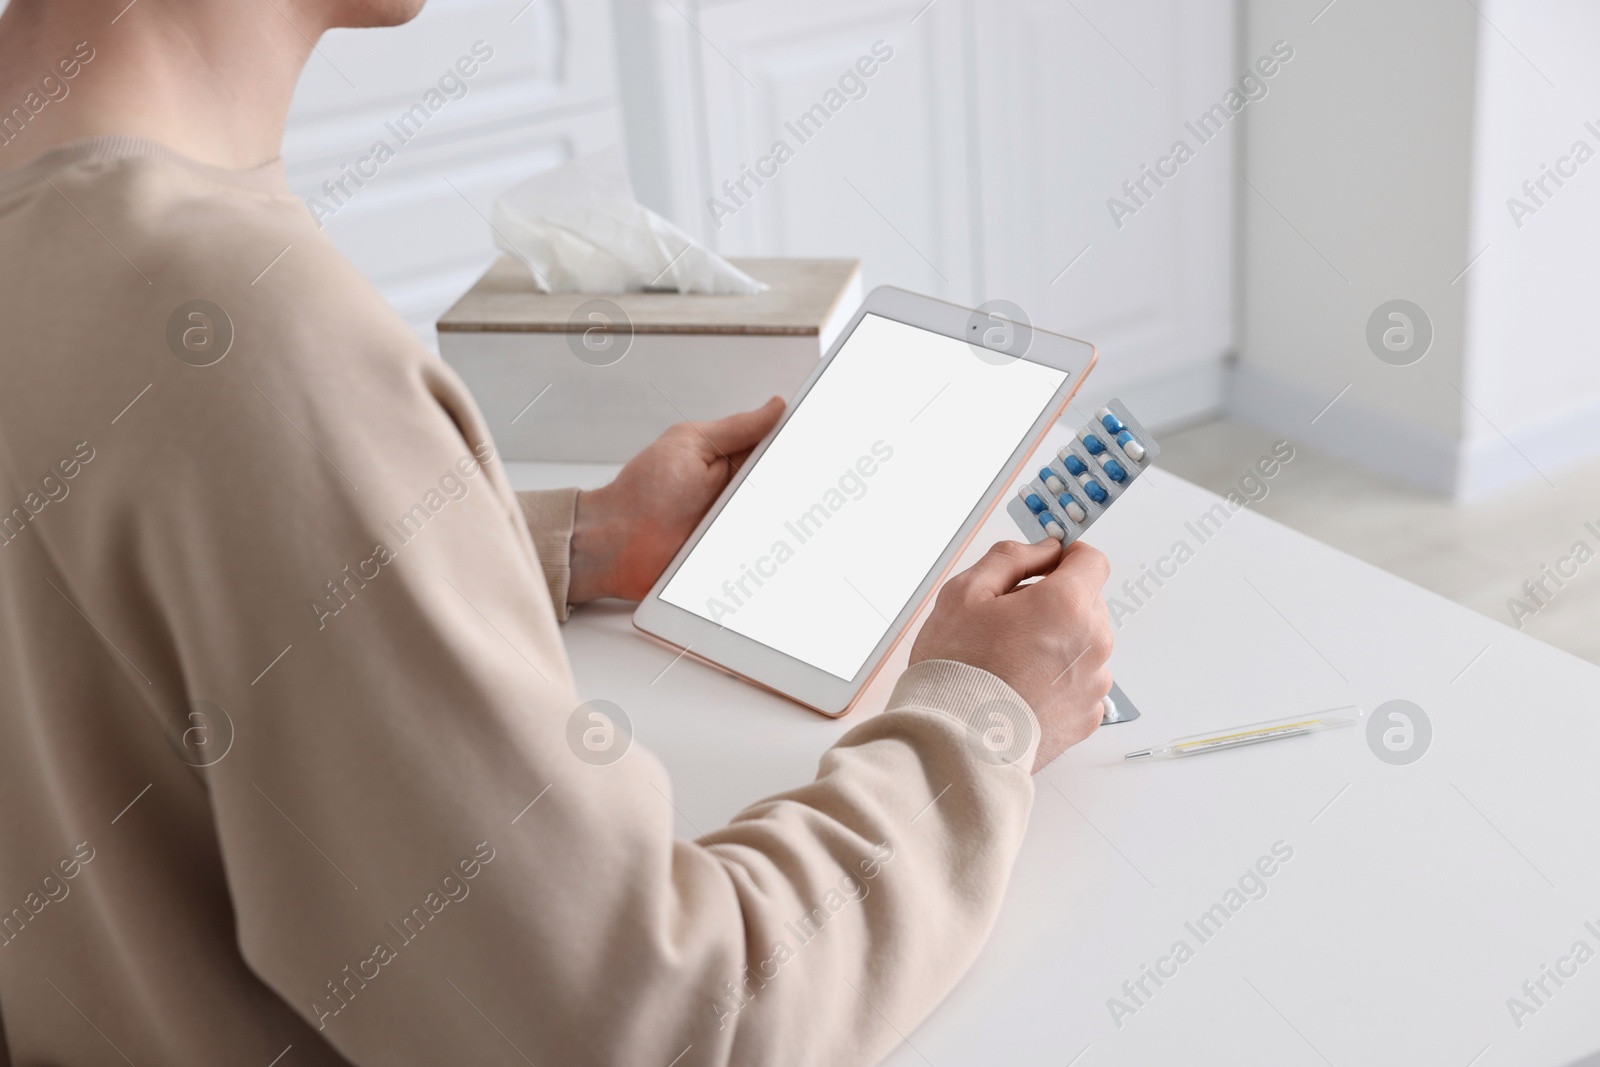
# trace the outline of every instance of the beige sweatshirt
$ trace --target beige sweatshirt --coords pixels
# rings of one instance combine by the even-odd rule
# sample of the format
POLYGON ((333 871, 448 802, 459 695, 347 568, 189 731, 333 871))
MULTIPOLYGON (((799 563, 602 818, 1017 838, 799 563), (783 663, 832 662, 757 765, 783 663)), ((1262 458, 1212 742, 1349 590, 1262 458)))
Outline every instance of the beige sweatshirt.
POLYGON ((1032 747, 1013 766, 986 763, 966 738, 985 701, 1021 699, 992 674, 939 660, 908 670, 889 704, 823 753, 816 779, 755 803, 726 827, 693 842, 673 838, 672 785, 658 760, 638 746, 609 767, 584 762, 567 742, 576 696, 553 607, 564 602, 573 492, 529 495, 518 505, 471 397, 315 227, 276 163, 245 173, 205 167, 138 138, 96 138, 0 174, 0 1015, 11 1064, 259 1065, 356 1064, 871 1064, 934 1008, 973 959, 994 919, 1030 811, 1032 747))

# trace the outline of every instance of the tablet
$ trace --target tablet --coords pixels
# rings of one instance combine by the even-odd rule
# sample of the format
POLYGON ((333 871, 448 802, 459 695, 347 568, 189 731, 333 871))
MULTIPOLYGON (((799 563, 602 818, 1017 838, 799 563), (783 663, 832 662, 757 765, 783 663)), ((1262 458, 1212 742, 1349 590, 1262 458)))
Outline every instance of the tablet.
POLYGON ((634 614, 635 626, 698 658, 829 716, 847 712, 1066 405, 1098 357, 1092 344, 1029 327, 1019 312, 978 312, 895 288, 879 287, 871 293, 790 405, 778 427, 751 455, 634 614))

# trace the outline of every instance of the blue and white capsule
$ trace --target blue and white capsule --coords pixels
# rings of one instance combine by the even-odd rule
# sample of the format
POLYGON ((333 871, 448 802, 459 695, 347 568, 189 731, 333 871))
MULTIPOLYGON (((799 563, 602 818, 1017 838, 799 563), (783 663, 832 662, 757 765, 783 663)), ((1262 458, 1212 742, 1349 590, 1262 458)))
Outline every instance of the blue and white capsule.
POLYGON ((1040 469, 1038 475, 1041 482, 1052 495, 1057 495, 1065 491, 1066 485, 1056 472, 1047 466, 1040 469))
POLYGON ((1089 499, 1098 504, 1104 504, 1109 498, 1109 492, 1092 475, 1086 463, 1078 456, 1063 448, 1060 453, 1060 458, 1067 471, 1077 479, 1089 499))
POLYGON ((1049 536, 1059 541, 1064 541, 1066 533, 1064 527, 1047 511, 1036 516, 1042 527, 1049 536))
POLYGON ((1114 458, 1108 455, 1102 458, 1102 466, 1107 476, 1117 483, 1122 484, 1128 480, 1127 470, 1114 458))
POLYGON ((1116 440, 1124 453, 1128 458, 1136 462, 1142 462, 1146 455, 1146 450, 1140 441, 1129 431, 1124 429, 1116 435, 1116 440))
POLYGON ((1030 512, 1036 515, 1044 513, 1048 510, 1048 506, 1042 498, 1029 487, 1025 486, 1019 490, 1018 495, 1030 512))
POLYGON ((1058 502, 1069 519, 1080 525, 1084 524, 1087 518, 1087 511, 1070 493, 1064 492, 1058 498, 1058 502))
POLYGON ((1106 452, 1106 446, 1094 433, 1085 433, 1081 439, 1085 449, 1092 456, 1098 457, 1106 452))
POLYGON ((1107 432, 1115 437, 1123 432, 1126 428, 1119 418, 1108 408, 1101 408, 1096 413, 1096 417, 1107 432))

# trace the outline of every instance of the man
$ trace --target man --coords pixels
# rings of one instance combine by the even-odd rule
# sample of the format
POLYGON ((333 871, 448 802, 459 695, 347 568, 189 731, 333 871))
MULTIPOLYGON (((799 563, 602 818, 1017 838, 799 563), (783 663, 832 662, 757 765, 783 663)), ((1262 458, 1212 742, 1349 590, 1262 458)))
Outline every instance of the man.
POLYGON ((575 757, 566 733, 578 703, 558 633, 568 603, 645 593, 742 458, 777 421, 781 405, 669 431, 601 491, 514 495, 471 398, 323 237, 285 185, 277 154, 290 94, 313 43, 326 28, 401 23, 416 9, 400 0, 13 0, 0 22, 0 323, 0 732, 0 1012, 11 1064, 550 1064, 873 1063, 929 1012, 973 959, 995 916, 1032 802, 1029 774, 1093 730, 1109 680, 1104 558, 1085 546, 1003 544, 945 586, 889 702, 824 754, 816 780, 760 802, 700 841, 674 840, 670 781, 643 749, 601 768, 575 757), (994 765, 968 739, 980 706, 1011 700, 1035 735, 1021 765, 994 765), (777 952, 786 924, 822 914, 815 936, 777 952))

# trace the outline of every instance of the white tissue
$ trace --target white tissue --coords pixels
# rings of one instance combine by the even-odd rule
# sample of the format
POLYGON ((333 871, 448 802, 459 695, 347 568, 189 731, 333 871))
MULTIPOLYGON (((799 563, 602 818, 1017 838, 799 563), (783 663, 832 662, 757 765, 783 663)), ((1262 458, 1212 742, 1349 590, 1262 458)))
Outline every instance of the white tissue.
POLYGON ((502 194, 494 204, 491 220, 497 246, 528 265, 540 291, 613 293, 660 289, 689 293, 752 294, 768 289, 635 200, 620 150, 613 149, 580 158, 536 176, 502 194))

